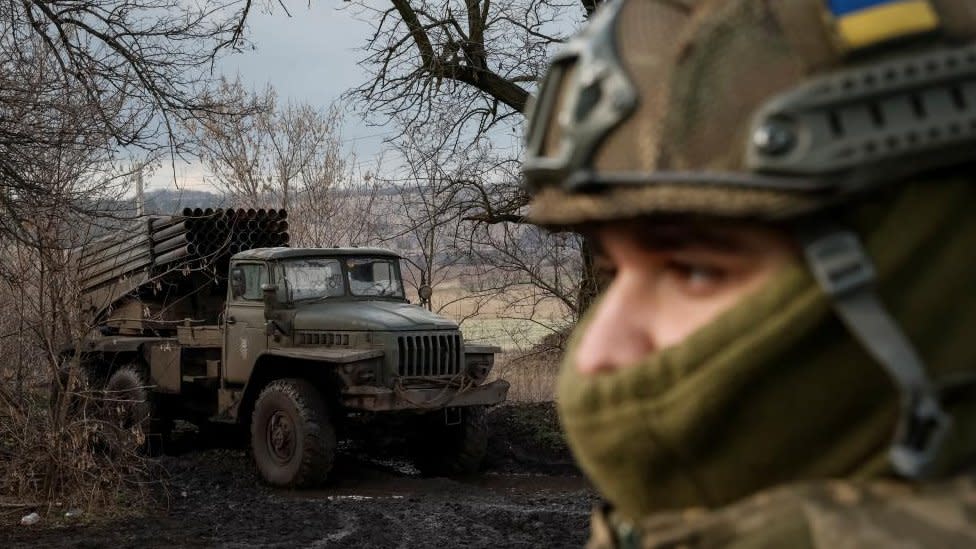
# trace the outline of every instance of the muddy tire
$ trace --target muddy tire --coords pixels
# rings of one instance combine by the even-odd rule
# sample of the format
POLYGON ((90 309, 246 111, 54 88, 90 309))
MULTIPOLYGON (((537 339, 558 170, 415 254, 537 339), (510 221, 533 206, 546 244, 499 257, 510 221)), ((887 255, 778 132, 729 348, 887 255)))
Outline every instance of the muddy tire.
POLYGON ((118 441, 122 450, 127 450, 126 445, 150 455, 160 455, 171 430, 171 422, 163 418, 155 417, 153 403, 148 381, 142 369, 137 366, 124 366, 113 372, 103 387, 101 407, 103 417, 125 433, 132 434, 128 437, 122 436, 118 441))
POLYGON ((333 465, 336 449, 336 434, 324 399, 319 390, 305 379, 280 379, 272 382, 263 389, 255 405, 251 423, 251 446, 256 465, 262 476, 269 484, 282 487, 305 487, 318 485, 324 482, 333 465))
POLYGON ((418 431, 411 443, 415 464, 423 475, 456 477, 474 474, 479 470, 487 450, 488 434, 484 407, 479 406, 457 408, 458 412, 451 411, 447 414, 443 411, 429 413, 420 418, 418 431), (460 413, 460 422, 449 426, 446 419, 452 413, 460 413))

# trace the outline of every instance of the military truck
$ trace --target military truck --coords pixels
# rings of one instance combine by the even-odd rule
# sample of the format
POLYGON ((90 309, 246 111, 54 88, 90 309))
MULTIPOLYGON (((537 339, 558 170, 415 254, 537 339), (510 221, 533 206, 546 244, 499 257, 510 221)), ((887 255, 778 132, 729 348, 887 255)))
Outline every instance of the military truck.
POLYGON ((256 466, 265 480, 275 486, 307 486, 323 482, 332 467, 339 437, 356 435, 357 429, 379 425, 409 437, 417 467, 425 474, 464 474, 476 471, 487 447, 483 407, 504 401, 509 385, 504 379, 486 382, 498 348, 466 343, 457 324, 407 301, 397 253, 377 248, 288 248, 287 215, 283 210, 227 210, 185 210, 181 216, 152 217, 76 252, 82 289, 93 330, 80 346, 79 361, 91 382, 130 405, 128 422, 163 441, 173 420, 182 419, 205 426, 217 421, 247 427, 256 466))

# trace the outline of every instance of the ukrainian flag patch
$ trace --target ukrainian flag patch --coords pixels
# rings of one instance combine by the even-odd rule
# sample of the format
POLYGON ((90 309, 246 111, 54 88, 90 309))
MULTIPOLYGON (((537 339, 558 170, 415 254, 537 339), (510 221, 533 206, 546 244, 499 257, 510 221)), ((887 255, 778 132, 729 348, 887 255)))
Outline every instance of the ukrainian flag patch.
POLYGON ((826 0, 827 7, 835 19, 837 34, 847 50, 854 50, 872 46, 894 39, 936 30, 939 26, 938 16, 928 0, 826 0))

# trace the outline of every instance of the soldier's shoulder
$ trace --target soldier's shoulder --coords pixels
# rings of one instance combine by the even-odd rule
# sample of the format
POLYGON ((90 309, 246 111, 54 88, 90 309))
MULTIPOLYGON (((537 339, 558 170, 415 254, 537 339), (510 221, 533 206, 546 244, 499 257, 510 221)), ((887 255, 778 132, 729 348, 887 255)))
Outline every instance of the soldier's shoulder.
MULTIPOLYGON (((863 483, 836 481, 783 486, 759 493, 739 502, 715 510, 695 509, 659 514, 644 519, 632 527, 621 522, 612 527, 619 545, 650 548, 673 547, 703 547, 755 548, 764 547, 829 548, 935 547, 946 548, 976 548, 976 483, 969 477, 951 481, 913 486, 899 483, 863 483)), ((607 525, 614 523, 597 516, 594 521, 594 542, 599 537, 600 521, 607 525)))

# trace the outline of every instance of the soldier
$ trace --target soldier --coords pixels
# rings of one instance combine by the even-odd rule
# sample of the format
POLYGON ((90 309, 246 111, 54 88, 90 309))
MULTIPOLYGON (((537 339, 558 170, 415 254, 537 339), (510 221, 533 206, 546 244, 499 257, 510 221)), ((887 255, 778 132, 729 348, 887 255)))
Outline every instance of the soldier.
POLYGON ((976 0, 612 0, 554 59, 530 115, 524 171, 536 223, 584 232, 615 274, 575 332, 559 382, 558 403, 567 438, 582 468, 610 505, 594 513, 591 546, 696 547, 976 547, 976 489, 960 474, 976 457, 976 175, 976 0))

